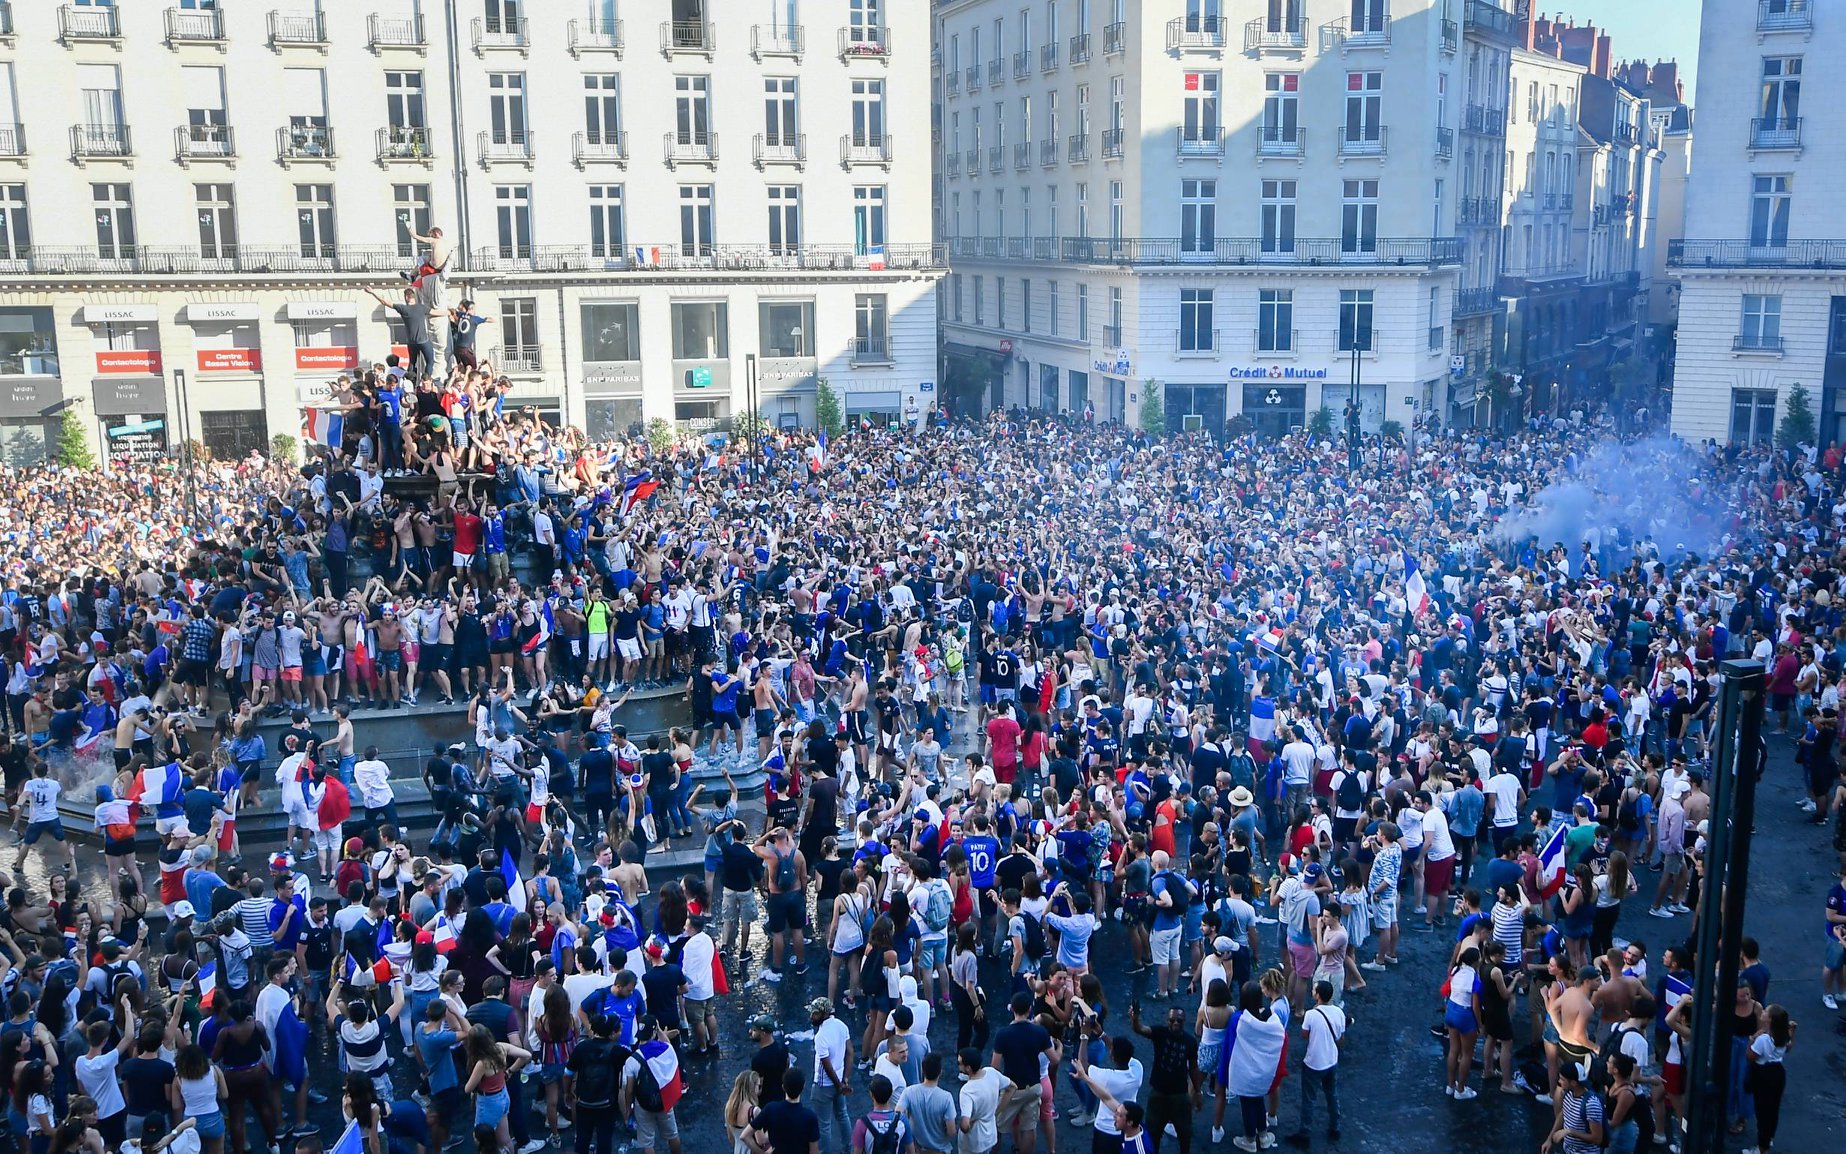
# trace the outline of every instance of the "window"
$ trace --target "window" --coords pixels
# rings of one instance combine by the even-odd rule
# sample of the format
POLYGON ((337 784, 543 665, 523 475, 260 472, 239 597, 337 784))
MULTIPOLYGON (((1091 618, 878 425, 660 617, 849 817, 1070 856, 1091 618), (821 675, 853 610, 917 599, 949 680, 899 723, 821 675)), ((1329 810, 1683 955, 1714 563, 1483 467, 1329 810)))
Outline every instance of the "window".
POLYGON ((1261 143, 1269 145, 1293 145, 1298 142, 1299 88, 1299 73, 1270 73, 1265 76, 1265 91, 1261 143))
POLYGON ((1028 186, 1020 188, 1021 222, 1017 235, 1023 238, 1028 238, 1034 235, 1031 190, 1028 186))
POLYGON ((187 132, 189 149, 196 154, 228 155, 227 119, 222 68, 214 66, 186 66, 181 69, 182 88, 187 108, 187 132))
POLYGON ((1791 204, 1790 178, 1786 176, 1753 176, 1750 230, 1750 242, 1753 247, 1781 247, 1786 245, 1791 204))
POLYGON ((708 184, 679 186, 681 255, 707 257, 711 255, 714 241, 713 186, 708 184))
POLYGON ((1007 327, 1006 318, 1007 314, 1006 307, 1007 303, 1005 278, 1001 276, 995 276, 995 295, 996 328, 1003 330, 1007 327))
POLYGON ((676 128, 676 142, 682 146, 695 145, 708 146, 711 142, 709 76, 675 76, 676 128))
POLYGON ((500 319, 502 346, 502 359, 510 363, 518 362, 531 363, 538 355, 540 346, 537 326, 538 304, 536 297, 500 298, 500 319))
POLYGON ((531 225, 530 186, 525 185, 495 186, 496 227, 499 255, 504 259, 531 257, 532 230, 531 225))
POLYGON ((336 246, 333 185, 297 185, 295 198, 297 207, 299 252, 302 257, 331 258, 336 246))
POLYGON ((800 186, 771 186, 767 189, 768 207, 768 239, 771 252, 778 255, 791 255, 799 249, 801 232, 800 223, 800 186))
POLYGON ((594 185, 589 187, 590 221, 590 241, 593 256, 605 259, 618 259, 625 256, 625 232, 624 189, 622 185, 594 185))
POLYGON ((873 361, 887 361, 891 359, 889 342, 887 297, 883 294, 857 294, 855 300, 855 335, 854 352, 857 359, 873 361))
POLYGON ((984 325, 984 277, 977 273, 973 278, 973 299, 974 321, 975 325, 984 325))
POLYGON ((853 191, 854 209, 854 242, 856 255, 864 255, 873 248, 881 248, 885 244, 887 187, 880 186, 855 186, 853 191))
POLYGON ((1076 188, 1076 235, 1080 237, 1089 237, 1087 183, 1077 183, 1076 188))
POLYGON ((1193 144, 1214 143, 1218 140, 1220 120, 1219 89, 1220 73, 1187 71, 1184 75, 1184 98, 1182 128, 1182 140, 1193 144))
POLYGON ((1088 285, 1080 282, 1077 286, 1076 312, 1077 326, 1077 340, 1082 341, 1089 341, 1091 329, 1090 325, 1089 292, 1088 285))
POLYGON ((1181 212, 1181 252, 1192 254, 1211 254, 1215 252, 1215 213, 1216 181, 1209 179, 1184 179, 1182 183, 1181 212))
POLYGON ((25 375, 56 375, 60 372, 57 351, 57 329, 51 308, 0 308, 0 376, 25 375))
POLYGON ((1442 328, 1439 321, 1439 289, 1433 287, 1428 290, 1428 317, 1427 348, 1431 351, 1436 351, 1442 348, 1442 328))
POLYGON ((961 273, 952 273, 949 278, 950 282, 952 305, 951 312, 953 320, 958 323, 963 322, 963 286, 961 273))
POLYGON ((423 129, 427 123, 425 116, 424 81, 422 73, 415 71, 388 71, 384 74, 387 105, 387 124, 394 129, 423 129))
POLYGON ((1351 0, 1351 12, 1350 27, 1353 34, 1372 34, 1383 33, 1386 27, 1385 0, 1351 0))
POLYGON ((602 146, 619 145, 620 119, 619 76, 615 74, 587 74, 583 78, 586 144, 602 146))
POLYGON ((1089 101, 1090 89, 1088 84, 1078 85, 1076 92, 1076 132, 1078 136, 1088 138, 1090 128, 1089 101))
POLYGON ((609 302, 587 301, 581 304, 582 361, 595 363, 638 361, 641 334, 638 319, 638 304, 631 302, 609 302))
POLYGON ((1292 290, 1259 290, 1259 324, 1257 336, 1258 352, 1288 352, 1294 349, 1294 334, 1292 320, 1292 290))
POLYGON ((1054 184, 1046 187, 1047 218, 1045 236, 1055 238, 1061 235, 1059 231, 1059 209, 1058 186, 1054 184))
POLYGON ((1005 189, 997 189, 994 194, 995 224, 993 235, 997 238, 1006 237, 1006 222, 1005 189))
MULTIPOLYGON (((209 261, 235 258, 237 247, 237 229, 233 185, 219 183, 194 185, 201 256, 209 261)), ((23 215, 23 188, 20 208, 23 215)))
POLYGON ((1340 329, 1338 347, 1340 351, 1349 352, 1355 349, 1370 352, 1373 348, 1373 290, 1341 290, 1339 306, 1340 329))
POLYGON ((1799 114, 1802 59, 1798 57, 1788 58, 1769 57, 1762 60, 1762 91, 1760 115, 1763 121, 1763 129, 1774 131, 1789 131, 1795 128, 1799 114))
POLYGON ((851 83, 851 105, 852 143, 854 147, 881 147, 884 141, 885 131, 884 81, 880 79, 854 79, 851 83))
POLYGON ((1021 318, 1020 331, 1026 333, 1032 332, 1032 282, 1030 278, 1021 278, 1021 318))
POLYGON ((418 254, 419 246, 412 235, 428 235, 431 224, 431 199, 430 186, 426 184, 393 184, 392 189, 396 253, 401 258, 415 258, 418 254))
POLYGON ((1772 389, 1733 389, 1730 440, 1737 444, 1769 443, 1773 437, 1777 398, 1777 392, 1772 389))
POLYGON ((1060 335, 1061 327, 1061 311, 1060 284, 1056 279, 1047 281, 1048 328, 1050 335, 1055 337, 1060 335))
POLYGON ((676 302, 672 303, 673 357, 678 360, 719 360, 728 358, 728 304, 720 302, 676 302))
POLYGON ((1111 240, 1121 240, 1123 235, 1125 224, 1123 181, 1116 180, 1110 182, 1110 213, 1109 224, 1111 240))
POLYGON ((1123 294, 1120 288, 1110 287, 1108 298, 1108 332, 1106 336, 1110 344, 1120 346, 1123 342, 1123 294))
POLYGON ((491 143, 498 145, 524 145, 526 141, 527 120, 526 115, 526 79, 524 73, 489 73, 488 79, 491 143))
POLYGON ((1213 329, 1213 289, 1182 289, 1180 293, 1179 312, 1179 350, 1183 352, 1210 352, 1215 350, 1215 337, 1213 329))
POLYGON ((797 79, 790 77, 768 78, 764 81, 765 99, 765 146, 773 148, 795 148, 798 142, 797 79))
POLYGON ((848 33, 851 43, 875 45, 881 43, 882 31, 882 20, 881 16, 882 0, 850 0, 848 33))
POLYGON ((1342 253, 1375 253, 1377 246, 1378 200, 1378 181, 1371 179, 1344 181, 1342 211, 1342 253))
POLYGON ((124 119, 120 72, 116 65, 81 64, 76 67, 85 138, 100 149, 120 144, 124 119))
POLYGON ((1125 77, 1117 75, 1110 78, 1110 107, 1109 130, 1113 133, 1119 150, 1125 125, 1125 77))
POLYGON ((1780 349, 1780 326, 1782 299, 1780 295, 1744 294, 1743 299, 1741 329, 1738 343, 1744 349, 1780 349))
POLYGON ((21 260, 28 256, 31 243, 27 205, 27 193, 25 184, 0 184, 0 259, 21 260))
POLYGON ((1382 72, 1355 72, 1347 74, 1344 140, 1347 145, 1375 145, 1381 142, 1381 100, 1382 72))
POLYGON ((805 358, 814 356, 813 347, 815 304, 812 300, 761 300, 759 304, 759 355, 765 358, 805 358))
POLYGON ((520 32, 523 5, 522 0, 485 0, 486 26, 488 32, 496 34, 516 34, 520 32))
POLYGON ((1297 182, 1292 180, 1263 180, 1260 185, 1261 199, 1262 254, 1292 254, 1295 250, 1295 234, 1297 182))
POLYGON ((1046 139, 1054 143, 1059 142, 1061 121, 1060 104, 1060 93, 1055 90, 1046 93, 1046 109, 1047 113, 1046 128, 1046 139))

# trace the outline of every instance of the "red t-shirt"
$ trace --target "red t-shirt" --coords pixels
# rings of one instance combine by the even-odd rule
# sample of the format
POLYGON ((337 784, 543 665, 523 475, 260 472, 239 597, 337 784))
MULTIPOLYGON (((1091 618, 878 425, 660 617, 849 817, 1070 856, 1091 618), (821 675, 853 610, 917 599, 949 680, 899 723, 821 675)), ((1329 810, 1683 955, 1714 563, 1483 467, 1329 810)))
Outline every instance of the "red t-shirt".
POLYGON ((1001 768, 1011 769, 1018 763, 1019 741, 1022 731, 1020 725, 1009 716, 1002 715, 996 717, 987 724, 986 730, 991 743, 991 755, 996 774, 1001 768))
POLYGON ((480 544, 482 533, 482 520, 477 514, 457 512, 454 517, 454 528, 453 551, 458 553, 471 554, 476 552, 480 544))

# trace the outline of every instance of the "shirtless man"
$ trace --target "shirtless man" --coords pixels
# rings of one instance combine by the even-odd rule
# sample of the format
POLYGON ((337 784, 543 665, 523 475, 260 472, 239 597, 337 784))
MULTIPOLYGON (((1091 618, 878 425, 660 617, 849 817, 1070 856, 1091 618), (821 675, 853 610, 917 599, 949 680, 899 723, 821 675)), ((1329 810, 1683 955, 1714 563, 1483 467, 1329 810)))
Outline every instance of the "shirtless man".
POLYGON ((381 683, 383 698, 382 705, 386 708, 397 708, 402 702, 402 684, 404 631, 395 608, 387 605, 372 632, 377 647, 376 665, 381 683))
POLYGON ((335 600, 323 611, 316 615, 326 669, 323 679, 323 703, 339 700, 341 694, 341 680, 344 668, 344 658, 345 614, 343 605, 335 600))
POLYGON ((1588 1063, 1598 1050, 1590 1032, 1594 1013, 1592 998, 1601 982, 1600 972, 1592 965, 1586 965, 1568 986, 1554 984, 1545 990, 1546 1012, 1559 1040, 1548 1052, 1550 1098, 1555 1102, 1558 1086, 1558 1069, 1561 1063, 1588 1063))
POLYGON ((379 693, 377 667, 372 658, 363 610, 355 593, 348 598, 343 625, 343 638, 349 698, 364 694, 368 705, 373 704, 379 693))
POLYGON ((770 939, 770 965, 763 975, 764 980, 775 982, 781 980, 786 938, 792 950, 797 975, 807 972, 804 929, 806 921, 805 892, 807 865, 787 827, 779 826, 757 838, 752 848, 765 865, 765 877, 769 891, 765 929, 770 939))
POLYGON ((782 704, 781 695, 776 688, 769 664, 765 661, 756 665, 752 686, 754 728, 757 739, 759 764, 767 761, 774 738, 778 706, 782 704))
POLYGON ((869 714, 866 707, 867 695, 863 667, 858 661, 852 661, 845 693, 845 730, 861 766, 871 766, 867 749, 870 727, 869 714))

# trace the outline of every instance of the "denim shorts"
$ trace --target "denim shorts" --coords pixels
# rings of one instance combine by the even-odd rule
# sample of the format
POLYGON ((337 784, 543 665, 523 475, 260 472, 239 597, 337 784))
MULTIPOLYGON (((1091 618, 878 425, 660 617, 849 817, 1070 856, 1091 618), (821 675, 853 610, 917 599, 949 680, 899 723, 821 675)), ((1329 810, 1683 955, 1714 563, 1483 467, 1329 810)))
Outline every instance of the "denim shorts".
POLYGON ((504 1088, 492 1094, 475 1094, 475 1126, 496 1127, 508 1114, 510 1104, 509 1093, 504 1088))
POLYGON ((196 1132, 203 1139, 219 1138, 225 1134, 226 1128, 224 1116, 220 1111, 213 1111, 208 1114, 193 1116, 196 1132))

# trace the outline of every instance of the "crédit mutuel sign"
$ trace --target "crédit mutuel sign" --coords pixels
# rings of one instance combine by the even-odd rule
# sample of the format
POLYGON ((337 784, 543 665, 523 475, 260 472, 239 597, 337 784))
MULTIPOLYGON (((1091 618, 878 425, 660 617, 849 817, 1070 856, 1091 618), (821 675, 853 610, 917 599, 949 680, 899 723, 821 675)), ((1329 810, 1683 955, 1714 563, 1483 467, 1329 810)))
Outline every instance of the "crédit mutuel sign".
POLYGON ((1228 371, 1228 378, 1233 381, 1323 381, 1329 378, 1329 370, 1325 368, 1311 368, 1288 365, 1231 367, 1228 371))

